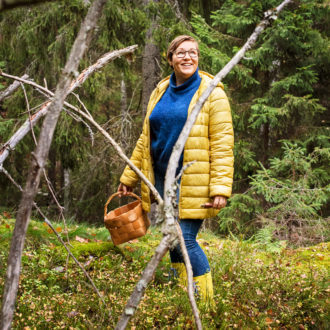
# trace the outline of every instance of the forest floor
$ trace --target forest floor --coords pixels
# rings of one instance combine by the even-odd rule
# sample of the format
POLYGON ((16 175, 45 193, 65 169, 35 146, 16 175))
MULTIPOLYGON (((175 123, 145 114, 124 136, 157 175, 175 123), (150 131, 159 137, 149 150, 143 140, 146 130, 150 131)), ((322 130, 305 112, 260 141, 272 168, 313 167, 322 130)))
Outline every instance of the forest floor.
MULTIPOLYGON (((31 221, 29 227, 23 255, 21 277, 13 325, 13 329, 113 329, 121 314, 127 300, 160 239, 162 234, 156 229, 152 228, 144 238, 116 247, 112 245, 107 229, 84 224, 78 225, 71 222, 68 226, 68 235, 73 253, 85 267, 106 301, 105 308, 81 271, 71 259, 67 260, 67 253, 47 225, 38 221, 31 221)), ((202 322, 205 329, 326 329, 329 325, 329 268, 330 264, 329 243, 324 243, 306 248, 291 249, 283 242, 275 248, 245 241, 221 239, 211 232, 204 231, 199 234, 198 240, 208 256, 211 265, 215 294, 215 307, 210 309, 200 305, 202 322)), ((170 263, 168 254, 162 261, 128 329, 194 329, 194 321, 185 290, 169 276, 170 263)), ((1 212, 0 217, 0 297, 3 289, 10 238, 14 225, 14 220, 8 212, 1 212)), ((55 228, 65 241, 67 237, 63 224, 57 223, 55 228)))

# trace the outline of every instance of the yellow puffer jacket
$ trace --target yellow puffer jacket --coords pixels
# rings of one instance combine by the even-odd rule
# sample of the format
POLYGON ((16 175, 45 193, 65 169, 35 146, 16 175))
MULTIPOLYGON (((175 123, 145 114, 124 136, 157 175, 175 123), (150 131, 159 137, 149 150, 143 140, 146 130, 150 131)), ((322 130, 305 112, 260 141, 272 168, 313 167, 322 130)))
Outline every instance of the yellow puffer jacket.
MULTIPOLYGON (((192 161, 196 161, 183 174, 181 181, 179 204, 179 219, 205 219, 216 215, 219 211, 215 209, 205 209, 200 206, 205 203, 211 202, 210 198, 219 195, 229 197, 231 193, 233 177, 233 149, 234 139, 230 106, 221 82, 213 91, 201 110, 186 142, 184 152, 183 165, 192 161)), ((154 176, 150 148, 150 133, 149 116, 169 85, 169 76, 158 84, 150 97, 142 132, 131 157, 131 161, 137 166, 154 185, 154 176)), ((188 110, 188 115, 200 96, 214 77, 205 72, 199 71, 202 80, 199 88, 193 97, 188 110)), ((138 183, 138 176, 127 165, 119 181, 128 186, 133 187, 138 183)), ((141 185, 142 205, 144 210, 150 211, 150 190, 142 181, 141 185)))

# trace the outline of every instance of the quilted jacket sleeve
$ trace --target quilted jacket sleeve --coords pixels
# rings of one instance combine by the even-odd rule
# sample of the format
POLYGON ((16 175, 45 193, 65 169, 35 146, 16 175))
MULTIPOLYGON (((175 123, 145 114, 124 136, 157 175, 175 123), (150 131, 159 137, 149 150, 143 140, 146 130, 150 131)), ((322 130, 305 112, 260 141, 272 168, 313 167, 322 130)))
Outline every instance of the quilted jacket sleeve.
MULTIPOLYGON (((152 109, 154 105, 157 94, 157 87, 152 93, 150 97, 147 109, 147 114, 144 120, 143 129, 141 134, 137 142, 134 150, 130 159, 136 167, 137 166, 142 171, 142 165, 143 159, 145 155, 146 150, 144 149, 149 145, 148 138, 148 118, 152 109)), ((139 179, 135 172, 128 166, 126 166, 124 171, 120 179, 120 182, 126 185, 131 187, 135 187, 139 179)))
POLYGON ((233 155, 234 137, 230 106, 226 95, 222 88, 218 86, 214 90, 210 96, 209 129, 210 151, 210 198, 218 195, 230 197, 232 188, 233 176, 233 165, 234 159, 233 155))
MULTIPOLYGON (((145 141, 146 137, 143 130, 137 142, 131 157, 130 159, 134 165, 140 169, 141 171, 141 165, 143 157, 144 139, 145 141)), ((127 165, 120 179, 120 182, 130 187, 135 187, 137 183, 139 178, 135 172, 127 165)))

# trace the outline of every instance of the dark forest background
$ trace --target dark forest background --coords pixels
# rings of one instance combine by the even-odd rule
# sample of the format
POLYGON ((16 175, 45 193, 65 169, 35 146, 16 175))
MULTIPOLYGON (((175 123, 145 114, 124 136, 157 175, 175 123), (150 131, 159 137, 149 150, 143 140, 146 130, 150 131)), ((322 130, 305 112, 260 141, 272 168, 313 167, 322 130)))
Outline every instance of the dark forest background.
MULTIPOLYGON (((255 46, 223 81, 232 109, 235 133, 235 177, 233 193, 228 205, 213 222, 213 230, 220 234, 271 242, 275 239, 288 240, 295 244, 309 244, 327 240, 329 227, 329 140, 330 10, 327 1, 310 1, 300 0, 288 6, 270 28, 263 33, 255 46)), ((115 0, 107 3, 92 45, 81 64, 80 71, 92 64, 106 52, 135 44, 140 46, 132 57, 117 59, 89 78, 76 92, 94 117, 124 149, 129 156, 140 133, 149 95, 159 80, 171 73, 166 57, 167 44, 178 34, 190 34, 200 42, 200 69, 215 75, 245 42, 262 18, 265 11, 278 5, 279 1, 269 0, 242 1, 188 0, 183 1, 115 0)), ((103 224, 103 206, 108 196, 116 191, 124 164, 107 141, 86 124, 62 112, 49 155, 47 174, 68 219, 77 221, 103 224)), ((89 0, 71 0, 54 2, 7 11, 0 14, 0 69, 7 73, 20 76, 26 73, 38 83, 53 90, 89 4, 89 0)), ((28 116, 23 90, 21 89, 0 104, 0 143, 4 144, 24 122, 28 116)), ((34 147, 33 137, 29 135, 24 138, 4 162, 4 167, 23 187, 26 179, 30 154, 34 147)), ((17 210, 21 194, 1 172, 0 179, 0 204, 2 208, 17 210)), ((43 180, 36 201, 50 218, 57 219, 59 211, 43 180)), ((36 110, 45 99, 27 86, 30 107, 36 110)), ((0 91, 9 86, 12 80, 0 78, 0 91)), ((80 107, 76 97, 69 96, 69 101, 80 107)), ((37 137, 41 123, 34 128, 37 137)))

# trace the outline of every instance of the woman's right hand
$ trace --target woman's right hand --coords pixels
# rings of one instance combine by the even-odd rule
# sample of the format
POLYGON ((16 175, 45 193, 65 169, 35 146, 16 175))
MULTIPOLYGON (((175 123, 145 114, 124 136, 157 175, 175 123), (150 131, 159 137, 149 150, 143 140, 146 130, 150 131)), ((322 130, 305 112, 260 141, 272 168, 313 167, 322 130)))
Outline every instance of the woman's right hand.
POLYGON ((128 193, 133 191, 133 188, 126 185, 122 183, 120 183, 118 187, 117 192, 118 192, 122 193, 118 196, 121 197, 123 194, 124 196, 128 194, 128 193))

